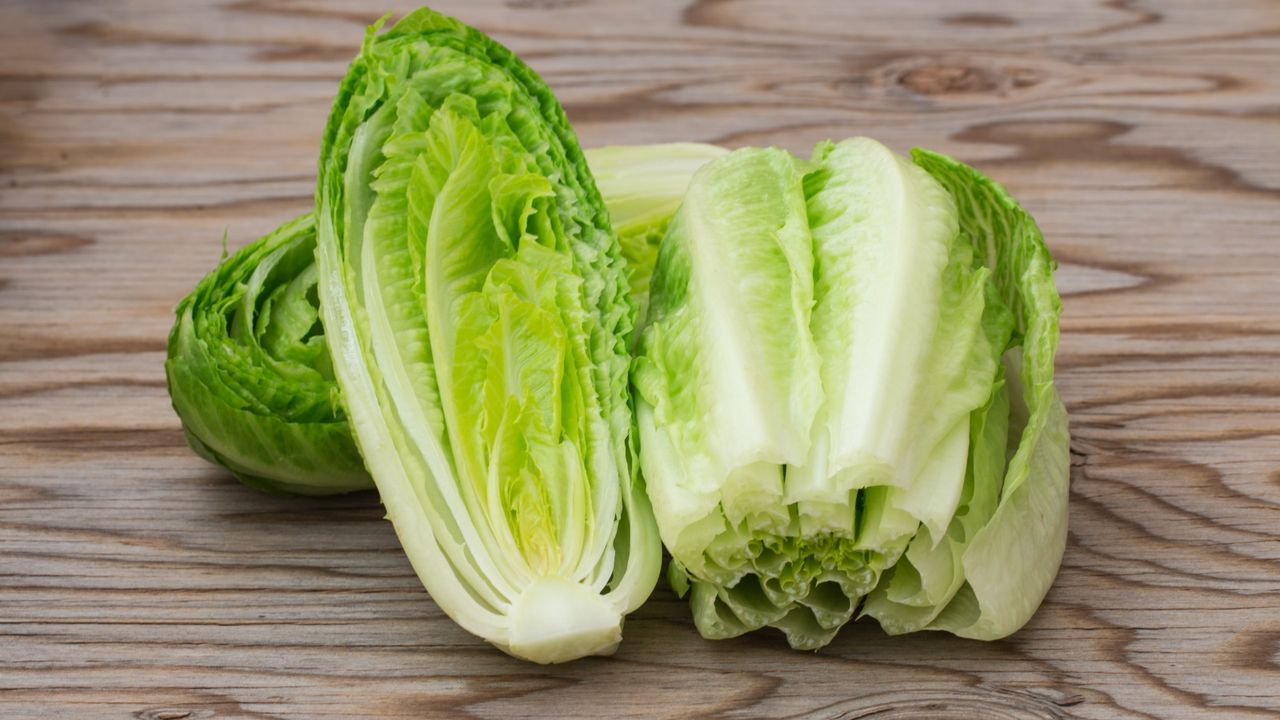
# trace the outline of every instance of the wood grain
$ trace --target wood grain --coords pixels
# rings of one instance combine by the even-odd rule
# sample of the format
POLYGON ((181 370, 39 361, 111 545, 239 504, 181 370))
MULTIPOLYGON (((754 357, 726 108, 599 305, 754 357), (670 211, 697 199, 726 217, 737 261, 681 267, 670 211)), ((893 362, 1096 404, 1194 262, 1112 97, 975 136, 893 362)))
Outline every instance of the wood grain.
POLYGON ((173 305, 217 259, 224 229, 234 248, 309 207, 320 131, 335 87, 375 11, 358 3, 271 0, 60 2, 0 3, 0 716, 7 718, 254 718, 647 716, 651 717, 1236 718, 1280 716, 1280 132, 1280 6, 1269 0, 942 3, 524 0, 440 3, 522 53, 559 93, 585 144, 682 140, 781 145, 802 152, 818 139, 868 133, 904 150, 915 143, 959 156, 1003 180, 1036 215, 1058 259, 1065 309, 1058 375, 1074 429, 1070 542, 1059 579, 1036 618, 1011 639, 985 644, 934 634, 887 638, 872 624, 856 623, 819 654, 792 653, 774 633, 715 643, 697 638, 684 605, 663 589, 629 621, 617 657, 544 668, 508 659, 452 625, 420 589, 373 494, 324 500, 267 497, 242 487, 186 450, 163 386, 162 358, 173 305))

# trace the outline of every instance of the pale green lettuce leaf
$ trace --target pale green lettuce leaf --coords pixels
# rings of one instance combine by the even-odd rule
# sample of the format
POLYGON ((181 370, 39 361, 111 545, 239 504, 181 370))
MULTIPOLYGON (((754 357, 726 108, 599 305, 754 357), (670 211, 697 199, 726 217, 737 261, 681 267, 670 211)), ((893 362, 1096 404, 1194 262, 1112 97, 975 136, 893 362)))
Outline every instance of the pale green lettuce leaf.
POLYGON ((646 328, 635 370, 637 416, 645 475, 664 542, 674 558, 702 579, 738 569, 715 567, 716 542, 744 524, 753 530, 781 532, 790 520, 783 500, 783 465, 802 461, 809 453, 809 427, 821 398, 817 352, 808 328, 813 295, 813 259, 804 205, 802 164, 782 149, 743 149, 708 164, 697 173, 660 249, 646 328))
POLYGON ((1000 348, 992 348, 981 330, 986 270, 972 268, 972 252, 958 235, 955 205, 948 193, 925 172, 871 139, 860 138, 818 146, 813 159, 821 168, 808 178, 808 206, 818 267, 813 333, 823 359, 822 384, 828 398, 815 429, 814 453, 787 471, 788 501, 796 503, 805 532, 852 532, 849 493, 865 487, 891 485, 883 500, 925 524, 935 537, 942 536, 958 503, 963 483, 970 413, 989 397, 1000 348))
POLYGON ((979 258, 992 272, 995 287, 1011 310, 1019 346, 1005 354, 1011 406, 1011 448, 1015 448, 1009 461, 993 517, 973 535, 962 557, 966 583, 930 627, 977 639, 999 639, 1017 630, 1027 622, 1043 600, 1058 570, 1066 544, 1069 471, 1069 438, 1066 412, 1053 383, 1061 304, 1053 279, 1054 262, 1034 221, 1001 186, 970 167, 940 154, 916 149, 914 161, 933 175, 956 199, 963 231, 972 238, 979 258))

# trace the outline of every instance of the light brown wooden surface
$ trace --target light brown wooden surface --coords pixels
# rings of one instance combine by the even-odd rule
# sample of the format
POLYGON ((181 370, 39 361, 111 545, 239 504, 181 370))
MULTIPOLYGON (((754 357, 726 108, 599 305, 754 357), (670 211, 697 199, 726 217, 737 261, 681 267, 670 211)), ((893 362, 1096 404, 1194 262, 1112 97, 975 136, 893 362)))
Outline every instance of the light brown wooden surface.
POLYGON ((780 145, 803 153, 818 139, 868 133, 903 151, 916 143, 956 155, 1004 181, 1038 218, 1058 259, 1065 310, 1058 377, 1074 430, 1070 538, 1060 577, 1037 616, 1015 637, 986 645, 935 633, 888 639, 874 624, 856 623, 819 654, 789 652, 777 633, 713 643, 697 637, 685 606, 664 589, 630 619, 617 656, 545 668, 506 658, 451 624, 422 591, 372 493, 326 501, 268 497, 243 487, 187 450, 163 386, 162 358, 173 305, 217 260, 224 228, 234 248, 309 207, 320 131, 339 77, 381 5, 283 0, 64 2, 0 3, 0 718, 162 718, 555 717, 570 715, 769 717, 1239 718, 1280 714, 1280 7, 1274 0, 944 3, 520 0, 439 4, 517 50, 556 89, 585 144, 684 140, 780 145))

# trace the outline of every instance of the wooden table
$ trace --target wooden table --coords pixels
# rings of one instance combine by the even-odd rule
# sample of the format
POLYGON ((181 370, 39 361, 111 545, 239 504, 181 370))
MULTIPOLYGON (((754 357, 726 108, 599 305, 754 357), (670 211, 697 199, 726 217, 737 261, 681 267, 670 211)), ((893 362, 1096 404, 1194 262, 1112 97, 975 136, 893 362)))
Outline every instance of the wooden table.
POLYGON ((856 623, 819 654, 790 652, 776 632, 718 643, 699 639, 684 604, 663 589, 629 621, 617 656, 546 668, 509 659, 451 624, 422 591, 372 493, 326 500, 269 497, 243 487, 187 450, 163 384, 162 363, 173 304, 218 260, 224 229, 233 249, 310 206, 319 134, 338 80, 379 8, 283 0, 64 2, 21 0, 0 5, 0 713, 4 718, 310 718, 581 715, 766 717, 1242 718, 1280 713, 1280 5, 1262 0, 1227 2, 904 3, 524 0, 441 3, 518 51, 558 91, 585 145, 691 139, 733 145, 776 144, 804 153, 818 139, 868 133, 902 150, 916 143, 959 156, 1004 181, 1038 218, 1059 261, 1065 312, 1058 376, 1073 428, 1070 543, 1057 584, 1030 625, 1006 641, 982 644, 935 633, 888 639, 874 624, 856 623))

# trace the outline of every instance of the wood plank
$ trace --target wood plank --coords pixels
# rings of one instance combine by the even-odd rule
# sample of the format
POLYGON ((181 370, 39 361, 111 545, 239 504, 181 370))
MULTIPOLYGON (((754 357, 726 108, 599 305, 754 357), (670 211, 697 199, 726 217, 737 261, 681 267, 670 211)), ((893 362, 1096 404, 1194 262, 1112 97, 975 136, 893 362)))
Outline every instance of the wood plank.
POLYGON ((1007 640, 982 644, 933 633, 888 639, 874 624, 856 623, 819 654, 790 652, 776 633, 712 643, 696 636, 685 605, 663 589, 629 621, 617 656, 543 668, 507 658, 452 625, 421 590, 373 494, 326 500, 267 497, 240 486, 187 451, 164 389, 162 360, 173 305, 219 257, 224 230, 233 249, 309 207, 317 146, 332 93, 375 10, 339 0, 56 3, 21 0, 0 7, 0 718, 562 717, 568 715, 771 717, 1239 718, 1280 714, 1280 244, 1280 6, 1266 0, 943 3, 511 0, 507 3, 454 0, 438 5, 511 45, 560 95, 585 144, 685 140, 778 145, 803 153, 819 139, 868 133, 900 149, 924 145, 972 162, 1007 184, 1038 218, 1057 258, 1065 311, 1058 376, 1074 431, 1070 541, 1061 574, 1042 609, 1026 628, 1007 640))

